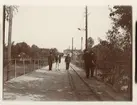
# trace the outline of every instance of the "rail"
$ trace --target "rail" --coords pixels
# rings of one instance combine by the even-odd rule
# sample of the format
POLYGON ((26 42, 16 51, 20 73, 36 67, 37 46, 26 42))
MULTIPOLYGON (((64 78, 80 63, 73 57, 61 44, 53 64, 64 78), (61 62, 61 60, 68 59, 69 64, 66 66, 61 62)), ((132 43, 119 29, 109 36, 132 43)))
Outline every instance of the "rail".
MULTIPOLYGON (((72 69, 80 79, 90 91, 92 93, 94 93, 94 96, 97 100, 102 101, 101 97, 93 90, 95 89, 92 89, 89 85, 77 72, 72 66, 70 66, 72 69)), ((70 76, 71 74, 69 73, 69 69, 68 72, 70 76)), ((73 84, 74 84, 74 83, 73 82, 73 84)))

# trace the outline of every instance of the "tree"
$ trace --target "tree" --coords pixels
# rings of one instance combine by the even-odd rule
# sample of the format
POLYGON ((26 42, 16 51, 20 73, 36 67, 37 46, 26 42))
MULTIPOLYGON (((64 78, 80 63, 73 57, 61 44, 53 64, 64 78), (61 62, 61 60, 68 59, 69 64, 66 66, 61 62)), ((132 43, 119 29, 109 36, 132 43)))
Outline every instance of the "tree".
POLYGON ((21 53, 23 53, 28 56, 30 56, 31 55, 30 50, 31 50, 29 45, 27 43, 23 42, 17 43, 15 46, 13 41, 11 48, 12 48, 11 54, 13 59, 14 58, 18 58, 21 53))
POLYGON ((54 56, 55 55, 59 52, 58 51, 57 48, 52 48, 51 50, 54 56))
MULTIPOLYGON (((8 68, 7 72, 8 70, 7 75, 7 81, 8 79, 8 73, 10 68, 11 54, 11 42, 12 28, 12 23, 13 13, 16 9, 17 11, 17 6, 4 6, 5 10, 5 19, 9 22, 8 35, 8 60, 9 66, 8 64, 8 68)), ((4 34, 4 38, 5 40, 5 36, 4 34)))
POLYGON ((107 32, 107 37, 110 43, 112 44, 113 48, 121 49, 123 52, 123 56, 127 56, 128 57, 124 57, 122 58, 126 58, 127 63, 128 62, 131 62, 132 52, 132 10, 131 6, 114 6, 113 8, 109 8, 111 12, 110 15, 110 19, 111 19, 113 24, 111 29, 107 32))
POLYGON ((34 44, 31 46, 31 55, 29 55, 33 58, 39 58, 40 56, 40 51, 39 47, 34 44))
POLYGON ((5 43, 5 12, 6 14, 5 8, 5 4, 3 7, 3 61, 4 63, 5 55, 5 46, 6 48, 5 43))
POLYGON ((111 12, 110 15, 110 17, 114 23, 114 24, 116 27, 120 27, 124 29, 125 30, 130 33, 131 36, 132 30, 132 7, 130 6, 114 6, 112 10, 112 8, 109 8, 111 12))
MULTIPOLYGON (((132 67, 132 10, 131 6, 114 6, 113 8, 109 8, 111 13, 110 14, 110 19, 112 20, 112 24, 113 24, 111 29, 107 32, 107 37, 112 46, 111 47, 112 51, 114 51, 116 52, 112 54, 119 55, 121 55, 121 57, 122 58, 118 59, 119 57, 118 55, 115 59, 118 61, 119 60, 124 61, 126 66, 127 66, 124 70, 125 74, 127 72, 128 75, 131 81, 130 80, 130 85, 128 86, 131 86, 131 87, 129 87, 130 93, 131 94, 132 92, 132 71, 131 73, 132 67), (127 69, 128 67, 128 71, 127 69)), ((131 98, 132 100, 132 95, 131 98)), ((120 77, 122 77, 121 75, 120 77)))
POLYGON ((5 8, 5 20, 8 21, 9 21, 12 16, 13 19, 13 15, 17 12, 18 12, 18 7, 20 6, 12 5, 8 5, 10 6, 6 5, 5 8), (10 17, 10 15, 11 15, 11 16, 10 17))
MULTIPOLYGON (((4 6, 5 10, 5 20, 9 22, 8 35, 8 57, 9 61, 11 58, 11 42, 12 28, 12 22, 13 14, 17 11, 18 13, 18 8, 17 10, 18 6, 13 6, 9 5, 11 6, 4 6)), ((5 34, 4 36, 4 41, 5 39, 5 34)))
POLYGON ((110 39, 113 39, 109 41, 111 42, 115 40, 118 40, 115 42, 119 42, 121 47, 123 47, 123 49, 126 49, 131 48, 132 44, 131 46, 132 42, 131 44, 132 38, 132 10, 131 6, 114 6, 113 8, 109 8, 111 12, 110 15, 110 17, 113 23, 112 29, 108 31, 108 39, 112 38, 110 39), (120 31, 121 28, 123 32, 124 31, 123 33, 121 32, 120 31))

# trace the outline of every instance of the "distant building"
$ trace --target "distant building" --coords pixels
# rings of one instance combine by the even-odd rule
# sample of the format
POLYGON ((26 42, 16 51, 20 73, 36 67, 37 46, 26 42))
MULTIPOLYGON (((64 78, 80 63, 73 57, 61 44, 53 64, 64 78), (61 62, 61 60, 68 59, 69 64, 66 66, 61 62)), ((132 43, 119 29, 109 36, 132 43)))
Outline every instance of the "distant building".
POLYGON ((49 53, 50 49, 46 48, 40 48, 41 52, 45 53, 49 53))
MULTIPOLYGON (((73 58, 76 58, 80 53, 81 55, 82 51, 78 49, 74 49, 73 52, 73 58)), ((67 56, 65 55, 70 54, 71 57, 72 55, 72 50, 68 49, 65 49, 64 52, 64 56, 67 56)))
POLYGON ((63 52, 65 57, 67 54, 70 54, 71 56, 72 50, 68 49, 65 49, 63 52))

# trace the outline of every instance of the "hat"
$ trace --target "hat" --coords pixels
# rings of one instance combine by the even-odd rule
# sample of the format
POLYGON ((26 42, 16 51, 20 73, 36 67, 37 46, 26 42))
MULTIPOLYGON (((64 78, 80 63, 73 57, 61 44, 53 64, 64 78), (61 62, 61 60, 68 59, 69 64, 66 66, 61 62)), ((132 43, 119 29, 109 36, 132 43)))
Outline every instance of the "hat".
POLYGON ((52 54, 51 50, 50 53, 51 54, 52 54))
POLYGON ((82 51, 85 52, 89 50, 85 49, 82 51))

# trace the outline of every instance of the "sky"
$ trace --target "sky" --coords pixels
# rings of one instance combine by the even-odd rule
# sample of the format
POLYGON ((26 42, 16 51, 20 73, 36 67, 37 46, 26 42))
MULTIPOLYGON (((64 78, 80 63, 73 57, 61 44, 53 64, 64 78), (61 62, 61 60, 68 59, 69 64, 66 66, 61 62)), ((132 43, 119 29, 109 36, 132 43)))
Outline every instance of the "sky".
MULTIPOLYGON (((74 48, 80 49, 81 47, 81 37, 83 37, 83 49, 85 46, 85 31, 80 31, 76 28, 85 28, 85 7, 83 6, 21 6, 18 8, 18 12, 14 15, 13 22, 12 37, 12 41, 15 41, 15 43, 22 42, 24 41, 31 46, 33 44, 37 45, 38 47, 45 48, 56 48, 60 51, 62 52, 63 50, 72 46, 72 36, 74 39, 74 48)), ((111 24, 111 20, 109 19, 109 15, 110 11, 108 10, 108 6, 88 6, 88 14, 89 12, 88 19, 88 37, 92 37, 94 39, 95 45, 99 43, 98 41, 98 37, 102 38, 100 39, 105 39, 106 35, 106 33, 110 28, 111 24)), ((6 41, 7 43, 8 29, 8 25, 6 21, 6 41)))

